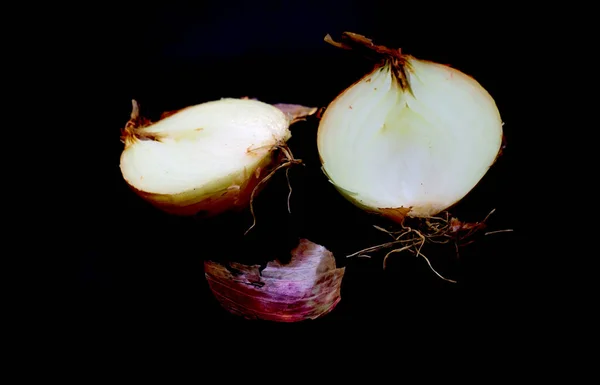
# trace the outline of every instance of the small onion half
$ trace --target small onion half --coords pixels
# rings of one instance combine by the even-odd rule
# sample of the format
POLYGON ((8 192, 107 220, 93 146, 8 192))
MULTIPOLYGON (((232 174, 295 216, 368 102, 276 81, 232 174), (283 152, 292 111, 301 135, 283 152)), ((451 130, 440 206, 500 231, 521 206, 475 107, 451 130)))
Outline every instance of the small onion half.
POLYGON ((344 197, 365 210, 379 213, 401 223, 405 217, 431 217, 449 208, 465 197, 480 181, 494 162, 501 149, 503 136, 503 123, 494 99, 476 80, 455 69, 448 66, 418 59, 395 50, 375 45, 368 39, 352 33, 344 33, 344 43, 334 43, 328 35, 326 41, 346 49, 360 47, 377 54, 384 59, 375 69, 340 94, 327 108, 320 122, 317 143, 324 172, 344 197))
POLYGON ((252 99, 225 98, 181 109, 153 124, 134 124, 140 120, 135 102, 131 122, 124 131, 123 139, 125 146, 121 156, 120 167, 124 180, 138 195, 156 207, 170 214, 187 216, 199 214, 213 216, 228 210, 247 207, 253 192, 262 181, 282 159, 282 153, 278 149, 285 148, 287 140, 291 137, 289 126, 296 121, 315 112, 317 110, 293 105, 281 105, 294 108, 282 108, 252 99))

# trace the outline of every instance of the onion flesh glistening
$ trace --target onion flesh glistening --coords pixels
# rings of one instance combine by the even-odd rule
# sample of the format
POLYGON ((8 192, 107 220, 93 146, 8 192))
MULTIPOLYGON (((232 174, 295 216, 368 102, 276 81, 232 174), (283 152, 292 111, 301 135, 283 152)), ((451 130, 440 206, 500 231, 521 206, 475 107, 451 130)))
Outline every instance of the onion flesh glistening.
POLYGON ((503 124, 494 99, 476 80, 448 66, 418 59, 395 50, 373 45, 370 40, 359 35, 345 33, 346 44, 335 44, 347 49, 352 44, 368 48, 384 58, 375 69, 340 94, 327 108, 320 122, 317 143, 324 172, 342 195, 362 209, 383 214, 401 223, 405 217, 431 217, 447 209, 461 200, 478 184, 495 160, 502 146, 503 124))

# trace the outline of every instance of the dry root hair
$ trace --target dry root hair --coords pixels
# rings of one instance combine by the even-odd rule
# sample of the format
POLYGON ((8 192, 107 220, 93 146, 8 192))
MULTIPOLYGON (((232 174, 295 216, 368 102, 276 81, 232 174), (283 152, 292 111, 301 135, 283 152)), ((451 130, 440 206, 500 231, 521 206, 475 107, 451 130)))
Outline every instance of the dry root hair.
MULTIPOLYGON (((453 243, 458 257, 460 247, 468 245, 474 242, 472 236, 480 230, 486 227, 486 222, 495 209, 487 215, 483 221, 472 223, 463 222, 455 217, 452 217, 448 211, 444 211, 441 216, 416 219, 417 225, 412 227, 402 223, 400 230, 395 231, 391 231, 375 225, 373 226, 378 230, 384 232, 392 237, 392 241, 370 247, 348 255, 347 257, 364 257, 371 258, 366 253, 376 252, 380 250, 397 247, 386 253, 383 259, 383 268, 386 269, 388 258, 391 254, 407 251, 418 257, 422 257, 427 263, 429 267, 439 278, 452 283, 456 283, 457 281, 444 277, 434 269, 430 261, 422 252, 423 246, 427 243, 444 244, 453 243)), ((489 235, 504 232, 512 231, 512 229, 507 229, 488 232, 484 235, 489 235)))
POLYGON ((303 164, 302 159, 295 159, 290 148, 283 142, 276 145, 273 150, 281 151, 282 159, 277 167, 276 167, 256 184, 251 194, 249 207, 253 220, 252 225, 245 231, 244 235, 248 234, 256 225, 256 216, 254 208, 254 201, 256 194, 261 186, 265 184, 269 180, 281 169, 286 169, 286 178, 289 191, 287 199, 287 207, 288 213, 291 213, 291 209, 290 202, 292 191, 289 175, 290 168, 294 165, 303 164))

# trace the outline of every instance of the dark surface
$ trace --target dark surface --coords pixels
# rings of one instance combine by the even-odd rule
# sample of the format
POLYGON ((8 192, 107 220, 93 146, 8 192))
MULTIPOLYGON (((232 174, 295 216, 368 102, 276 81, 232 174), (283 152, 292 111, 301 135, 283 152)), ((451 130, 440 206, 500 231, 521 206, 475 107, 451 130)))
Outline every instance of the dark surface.
POLYGON ((295 325, 265 325, 278 330, 335 325, 354 327, 371 323, 395 330, 411 330, 424 324, 436 333, 447 333, 459 326, 489 328, 512 324, 520 311, 522 297, 515 294, 523 257, 519 193, 522 129, 519 123, 520 96, 510 90, 515 74, 505 60, 507 51, 517 52, 522 45, 515 31, 520 21, 508 12, 458 8, 438 11, 404 6, 393 12, 382 2, 329 6, 317 1, 293 1, 281 6, 237 3, 230 1, 207 6, 161 7, 147 4, 136 9, 98 9, 83 26, 90 50, 81 50, 81 85, 94 111, 90 133, 96 146, 84 154, 89 174, 83 181, 94 205, 94 216, 82 213, 77 231, 80 251, 75 285, 69 290, 77 296, 75 310, 104 325, 153 327, 205 325, 201 328, 248 327, 248 322, 226 314, 211 295, 203 275, 202 262, 205 258, 236 258, 240 261, 263 263, 278 256, 287 256, 301 236, 327 247, 347 269, 339 307, 324 319, 295 325), (373 63, 324 43, 323 38, 328 32, 336 39, 346 30, 364 34, 379 43, 399 47, 418 57, 449 64, 476 78, 495 98, 504 120, 508 147, 501 158, 480 183, 453 211, 461 220, 478 221, 496 208, 489 221, 489 230, 512 228, 516 232, 484 237, 474 245, 463 249, 459 260, 451 247, 431 252, 431 260, 442 274, 461 280, 458 284, 445 283, 433 274, 422 259, 398 253, 383 272, 380 253, 372 259, 347 259, 343 256, 387 239, 371 225, 383 221, 359 211, 338 194, 320 172, 315 140, 317 119, 293 125, 290 145, 296 157, 305 160, 306 167, 295 167, 290 173, 293 190, 290 216, 286 210, 287 188, 283 172, 272 181, 256 202, 258 225, 245 239, 242 234, 252 221, 248 212, 205 221, 170 217, 154 210, 128 190, 119 172, 119 130, 128 119, 132 98, 141 102, 143 113, 155 118, 162 112, 224 97, 252 96, 267 102, 326 106, 336 95, 368 71, 373 63), (509 34, 496 26, 510 18, 513 28, 509 34))

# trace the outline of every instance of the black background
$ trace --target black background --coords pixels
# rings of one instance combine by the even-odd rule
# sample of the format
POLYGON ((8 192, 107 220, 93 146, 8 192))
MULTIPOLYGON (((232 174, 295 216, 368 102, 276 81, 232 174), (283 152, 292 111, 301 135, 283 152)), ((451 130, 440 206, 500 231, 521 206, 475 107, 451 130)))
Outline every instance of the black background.
POLYGON ((506 56, 519 54, 528 39, 520 33, 521 13, 486 5, 452 6, 411 5, 379 1, 331 3, 321 1, 253 2, 230 1, 187 4, 130 3, 119 8, 93 4, 79 11, 65 48, 76 56, 68 69, 81 90, 72 97, 83 99, 90 130, 82 134, 94 144, 83 151, 81 168, 88 170, 82 178, 87 204, 93 202, 92 214, 83 207, 76 223, 78 262, 71 291, 76 297, 72 310, 95 322, 89 331, 98 332, 110 325, 119 329, 170 329, 174 325, 209 330, 257 326, 280 331, 312 329, 330 325, 374 336, 382 330, 399 330, 409 335, 417 328, 439 336, 480 327, 495 334, 518 322, 522 306, 528 305, 516 291, 523 259, 520 211, 524 203, 516 199, 522 169, 524 132, 519 114, 524 97, 511 91, 517 75, 506 56), (445 283, 434 275, 423 260, 397 253, 386 271, 381 270, 381 252, 370 259, 347 259, 343 256, 387 239, 371 225, 386 222, 361 212, 337 194, 320 171, 315 139, 318 122, 315 118, 292 126, 291 149, 306 164, 290 171, 292 187, 291 216, 286 211, 287 187, 283 173, 274 178, 256 202, 258 226, 245 238, 242 234, 251 223, 250 214, 227 215, 207 221, 170 217, 153 209, 128 190, 119 172, 120 130, 129 117, 132 98, 140 101, 143 114, 156 119, 161 112, 220 98, 250 96, 269 103, 294 103, 322 107, 371 68, 373 63, 323 42, 328 32, 336 40, 344 30, 369 36, 377 43, 398 47, 417 57, 448 64, 474 77, 494 96, 504 121, 507 146, 503 155, 479 184, 452 212, 466 221, 479 221, 495 208, 487 230, 515 229, 513 233, 486 236, 462 251, 458 260, 451 247, 431 251, 430 258, 440 273, 459 280, 458 284, 445 283), (247 321, 227 314, 214 300, 203 276, 203 259, 233 259, 259 264, 277 257, 286 257, 302 236, 323 245, 336 254, 338 266, 346 266, 341 302, 331 314, 319 320, 289 325, 247 321))

